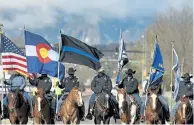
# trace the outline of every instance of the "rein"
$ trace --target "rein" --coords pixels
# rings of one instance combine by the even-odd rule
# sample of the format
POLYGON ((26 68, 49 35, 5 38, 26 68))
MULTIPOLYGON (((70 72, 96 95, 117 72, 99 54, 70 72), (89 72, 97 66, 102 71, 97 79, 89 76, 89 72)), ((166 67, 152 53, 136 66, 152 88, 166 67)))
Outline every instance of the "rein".
MULTIPOLYGON (((19 97, 15 96, 15 100, 13 101, 14 105, 13 103, 14 107, 15 108, 10 109, 10 106, 9 109, 12 114, 15 110, 16 113, 17 108, 16 107, 16 103, 19 99, 19 97)), ((25 100, 23 96, 22 95, 23 100, 24 100, 20 106, 19 108, 18 106, 18 109, 22 107, 25 102, 25 100)), ((8 104, 11 104, 9 102, 8 100, 8 104)), ((15 93, 12 94, 15 95, 15 93)), ((10 96, 10 95, 9 94, 9 96, 10 96)))

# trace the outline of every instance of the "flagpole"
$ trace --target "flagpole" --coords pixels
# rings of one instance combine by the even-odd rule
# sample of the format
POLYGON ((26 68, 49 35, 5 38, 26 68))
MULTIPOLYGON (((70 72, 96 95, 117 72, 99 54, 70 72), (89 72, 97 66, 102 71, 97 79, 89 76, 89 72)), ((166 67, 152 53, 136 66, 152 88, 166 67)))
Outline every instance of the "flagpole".
MULTIPOLYGON (((60 55, 61 41, 61 29, 60 32, 60 36, 58 44, 58 49, 59 57, 60 59, 60 55)), ((60 71, 60 63, 58 59, 58 76, 57 74, 58 78, 58 79, 60 83, 60 77, 59 79, 60 71)), ((58 104, 58 95, 59 97, 58 93, 56 93, 57 97, 56 102, 57 100, 56 105, 56 112, 57 114, 58 104)), ((56 87, 57 87, 57 86, 56 85, 56 87)))
MULTIPOLYGON (((33 110, 33 106, 32 99, 30 99, 30 104, 31 102, 30 106, 31 104, 31 114, 32 116, 34 111, 33 110)), ((33 94, 30 84, 29 87, 31 98, 33 95, 33 94)), ((26 28, 25 23, 23 29, 24 27, 24 42, 25 40, 25 34, 26 28)), ((34 125, 34 118, 32 118, 33 123, 34 125)), ((26 82, 27 80, 27 75, 26 77, 26 82)), ((29 75, 29 74, 28 73, 28 75, 29 75)))
MULTIPOLYGON (((173 67, 174 59, 173 49, 174 47, 174 41, 171 41, 171 47, 172 51, 171 49, 172 52, 171 53, 172 57, 171 62, 172 60, 171 64, 171 67, 173 67)), ((172 92, 174 91, 172 90, 173 88, 173 71, 171 69, 171 92, 172 92)), ((172 109, 172 100, 173 96, 172 98, 172 93, 171 94, 170 101, 171 111, 172 109)), ((170 120, 171 120, 172 123, 172 116, 170 120)))
MULTIPOLYGON (((5 79, 5 75, 2 69, 3 75, 3 79, 1 81, 1 86, 2 84, 1 88, 2 86, 1 95, 2 95, 1 102, 1 106, 2 112, 1 116, 5 115, 4 114, 3 111, 4 113, 3 106, 3 102, 4 94, 3 89, 4 91, 3 87, 4 89, 4 82, 3 82, 5 79)), ((0 32, 1 46, 2 44, 2 40, 3 28, 3 24, 0 24, 0 32)), ((1 62, 2 68, 3 70, 2 57, 2 52, 1 54, 1 62)), ((0 118, 0 120, 1 120, 1 119, 0 118)))

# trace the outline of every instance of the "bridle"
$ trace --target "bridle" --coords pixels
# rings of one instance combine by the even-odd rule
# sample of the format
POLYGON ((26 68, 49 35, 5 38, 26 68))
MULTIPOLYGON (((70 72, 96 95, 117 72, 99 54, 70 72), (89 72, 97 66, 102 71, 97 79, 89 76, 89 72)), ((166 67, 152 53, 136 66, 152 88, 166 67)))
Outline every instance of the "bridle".
POLYGON ((186 104, 187 105, 188 104, 187 108, 189 108, 189 112, 188 110, 185 115, 186 115, 185 119, 184 117, 183 120, 185 123, 186 125, 187 123, 187 121, 190 120, 190 119, 192 115, 192 105, 188 99, 189 102, 185 102, 187 101, 184 99, 182 100, 181 101, 181 105, 186 104))

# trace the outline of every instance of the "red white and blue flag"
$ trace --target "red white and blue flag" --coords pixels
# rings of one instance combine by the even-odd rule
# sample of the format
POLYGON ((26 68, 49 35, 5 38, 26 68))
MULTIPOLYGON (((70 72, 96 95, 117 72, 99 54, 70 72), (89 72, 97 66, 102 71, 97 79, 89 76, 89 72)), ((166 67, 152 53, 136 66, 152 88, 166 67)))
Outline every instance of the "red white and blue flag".
MULTIPOLYGON (((42 36, 32 33, 28 31, 25 31, 25 43, 27 62, 27 68, 29 73, 36 73, 43 74, 47 74, 54 77, 58 77, 58 65, 59 55, 52 47, 42 36)), ((59 78, 63 78, 65 70, 64 66, 60 63, 59 78)))
POLYGON ((26 57, 24 52, 17 46, 7 37, 5 35, 1 34, 1 45, 2 61, 2 66, 4 71, 15 71, 23 75, 28 76, 27 69, 26 57))

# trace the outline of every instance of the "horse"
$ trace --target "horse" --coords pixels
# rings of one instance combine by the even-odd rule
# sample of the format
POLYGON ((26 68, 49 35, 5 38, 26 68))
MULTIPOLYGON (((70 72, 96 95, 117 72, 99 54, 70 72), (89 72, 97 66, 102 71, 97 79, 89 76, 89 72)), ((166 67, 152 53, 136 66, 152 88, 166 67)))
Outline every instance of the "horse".
POLYGON ((104 93, 102 93, 98 95, 97 94, 96 100, 94 105, 94 109, 93 116, 95 117, 94 119, 94 123, 97 124, 101 124, 101 120, 103 123, 104 124, 108 124, 110 123, 110 119, 114 114, 114 107, 112 103, 110 102, 110 98, 109 94, 102 92, 104 93))
POLYGON ((193 115, 192 104, 191 106, 190 102, 188 98, 181 97, 180 102, 181 100, 181 102, 176 112, 175 117, 175 123, 178 124, 193 124, 193 115))
POLYGON ((44 95, 43 89, 39 88, 38 87, 37 92, 35 92, 34 106, 33 107, 35 123, 38 124, 52 124, 51 113, 51 108, 50 104, 51 105, 48 99, 46 99, 46 97, 44 95))
MULTIPOLYGON (((64 124, 79 124, 81 119, 79 119, 83 117, 81 116, 84 116, 85 112, 84 113, 82 109, 82 112, 80 108, 85 108, 84 106, 84 102, 83 102, 81 89, 77 87, 74 87, 70 92, 61 106, 60 112, 61 118, 64 124)), ((85 109, 83 110, 85 111, 85 109)))
POLYGON ((127 96, 126 89, 124 88, 120 88, 122 89, 117 88, 117 99, 119 106, 120 115, 121 123, 124 124, 138 124, 137 111, 138 107, 136 103, 133 103, 131 102, 135 100, 133 99, 128 95, 127 96))
POLYGON ((166 119, 165 115, 165 111, 163 110, 165 110, 162 104, 159 100, 158 97, 158 93, 157 95, 158 91, 156 90, 155 92, 150 89, 148 91, 149 93, 148 100, 147 104, 145 108, 145 122, 148 124, 165 124, 165 119, 166 119))
POLYGON ((28 102, 27 100, 22 94, 19 90, 17 90, 10 92, 8 95, 8 105, 9 119, 11 124, 27 124, 28 120, 28 115, 29 111, 30 111, 28 102))

